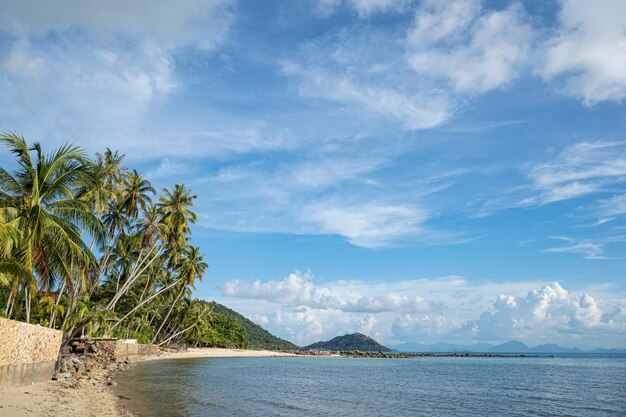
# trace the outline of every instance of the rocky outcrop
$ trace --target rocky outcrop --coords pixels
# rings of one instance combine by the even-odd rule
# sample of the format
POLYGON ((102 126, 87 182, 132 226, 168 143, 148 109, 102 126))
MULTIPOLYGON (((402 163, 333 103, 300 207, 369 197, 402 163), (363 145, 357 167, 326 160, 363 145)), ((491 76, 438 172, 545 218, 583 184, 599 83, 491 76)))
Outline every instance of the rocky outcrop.
POLYGON ((79 339, 71 341, 62 350, 57 371, 52 378, 74 388, 80 388, 94 381, 104 381, 109 385, 116 385, 112 378, 118 370, 127 369, 129 365, 144 356, 160 354, 159 348, 155 346, 139 344, 127 341, 109 340, 86 340, 79 339))

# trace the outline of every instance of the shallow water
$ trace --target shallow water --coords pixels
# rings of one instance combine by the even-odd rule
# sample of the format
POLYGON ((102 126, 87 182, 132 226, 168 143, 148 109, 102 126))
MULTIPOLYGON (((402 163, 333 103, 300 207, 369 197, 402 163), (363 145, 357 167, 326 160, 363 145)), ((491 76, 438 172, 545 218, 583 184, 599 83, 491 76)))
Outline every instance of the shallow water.
POLYGON ((577 356, 526 358, 424 358, 402 359, 361 359, 321 357, 233 358, 169 360, 140 363, 119 375, 118 391, 129 408, 143 416, 404 416, 626 416, 626 355, 585 356, 577 356))

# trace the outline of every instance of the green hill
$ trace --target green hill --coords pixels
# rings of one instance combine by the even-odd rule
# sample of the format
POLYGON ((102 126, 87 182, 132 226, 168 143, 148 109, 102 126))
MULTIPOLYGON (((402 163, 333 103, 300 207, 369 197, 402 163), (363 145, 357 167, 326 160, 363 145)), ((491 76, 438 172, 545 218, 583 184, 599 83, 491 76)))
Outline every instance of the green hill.
POLYGON ((214 313, 221 314, 238 322, 244 329, 248 337, 248 349, 285 350, 297 350, 300 348, 292 343, 277 337, 245 317, 233 310, 232 310, 225 306, 215 302, 211 302, 209 303, 213 308, 214 313))
POLYGON ((316 350, 339 351, 351 351, 374 352, 386 352, 391 350, 368 336, 358 333, 335 337, 329 341, 318 342, 302 348, 302 350, 316 350))

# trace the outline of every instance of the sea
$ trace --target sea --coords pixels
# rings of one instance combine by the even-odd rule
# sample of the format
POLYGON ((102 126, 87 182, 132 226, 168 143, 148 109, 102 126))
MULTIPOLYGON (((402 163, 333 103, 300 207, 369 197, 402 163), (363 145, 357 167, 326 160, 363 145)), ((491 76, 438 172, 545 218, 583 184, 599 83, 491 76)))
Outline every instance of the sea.
POLYGON ((167 416, 363 416, 463 416, 626 416, 626 354, 586 355, 585 354, 526 357, 421 357, 406 359, 319 357, 214 358, 167 360, 137 363, 128 370, 119 374, 117 392, 125 405, 140 417, 167 416))

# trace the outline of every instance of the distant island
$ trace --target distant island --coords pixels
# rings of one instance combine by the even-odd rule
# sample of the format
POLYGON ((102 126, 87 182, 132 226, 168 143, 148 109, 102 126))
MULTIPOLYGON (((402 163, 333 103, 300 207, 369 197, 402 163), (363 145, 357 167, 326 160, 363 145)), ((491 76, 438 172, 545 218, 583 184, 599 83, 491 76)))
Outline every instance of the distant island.
POLYGON ((328 341, 322 341, 311 344, 302 348, 303 351, 320 350, 331 351, 335 352, 346 351, 379 352, 390 352, 391 349, 382 345, 375 340, 361 333, 354 333, 336 337, 328 341))
POLYGON ((549 343, 531 347, 520 341, 510 341, 505 343, 494 345, 486 343, 479 343, 471 345, 466 345, 446 343, 428 344, 412 343, 408 342, 390 347, 395 351, 400 352, 423 353, 542 353, 546 354, 563 353, 626 353, 626 349, 602 349, 584 350, 576 347, 570 348, 565 348, 553 343, 549 343))

